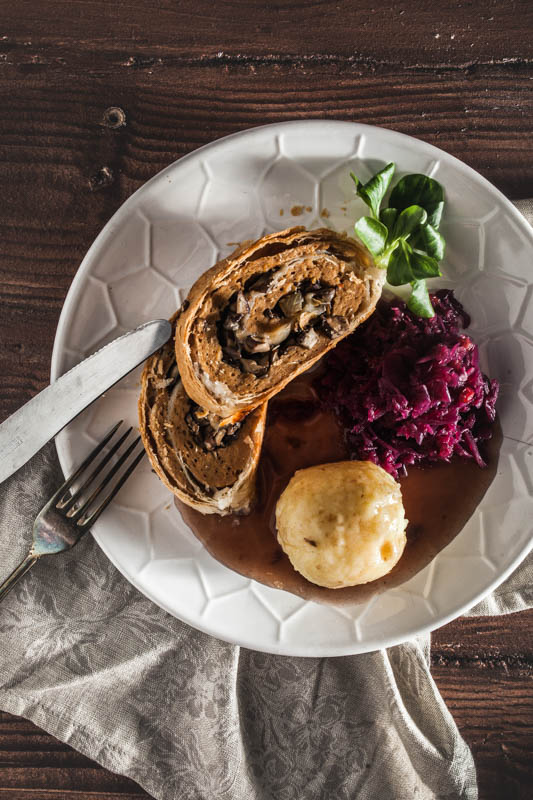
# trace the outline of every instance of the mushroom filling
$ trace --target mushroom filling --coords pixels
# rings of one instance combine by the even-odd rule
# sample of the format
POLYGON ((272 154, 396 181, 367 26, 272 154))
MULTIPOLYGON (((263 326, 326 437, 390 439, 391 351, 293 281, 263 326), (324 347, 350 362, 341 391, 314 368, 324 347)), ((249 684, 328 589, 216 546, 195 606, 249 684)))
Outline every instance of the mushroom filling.
POLYGON ((274 307, 264 309, 260 319, 252 318, 252 312, 256 299, 274 288, 277 269, 249 278, 242 290, 235 292, 224 310, 218 323, 218 336, 225 362, 259 378, 268 374, 270 367, 291 347, 295 346, 311 350, 319 340, 320 333, 332 340, 346 331, 347 322, 343 317, 332 314, 332 306, 337 288, 318 281, 306 279, 297 284, 292 291, 280 297, 274 307))
MULTIPOLYGON (((185 421, 192 435, 194 442, 206 452, 211 452, 229 445, 237 438, 242 422, 236 423, 221 427, 212 426, 210 415, 205 414, 199 406, 188 398, 189 402, 189 410, 185 416, 185 421)), ((158 390, 165 389, 169 396, 169 418, 171 414, 171 409, 175 407, 176 397, 180 390, 181 381, 176 362, 173 360, 168 367, 164 375, 158 378, 155 385, 158 390)))
POLYGON ((207 452, 211 452, 220 448, 224 448, 233 442, 237 437, 243 423, 239 422, 225 426, 216 428, 212 426, 208 415, 204 415, 200 407, 192 401, 190 401, 190 409, 185 417, 185 421, 192 435, 193 439, 197 445, 207 452))

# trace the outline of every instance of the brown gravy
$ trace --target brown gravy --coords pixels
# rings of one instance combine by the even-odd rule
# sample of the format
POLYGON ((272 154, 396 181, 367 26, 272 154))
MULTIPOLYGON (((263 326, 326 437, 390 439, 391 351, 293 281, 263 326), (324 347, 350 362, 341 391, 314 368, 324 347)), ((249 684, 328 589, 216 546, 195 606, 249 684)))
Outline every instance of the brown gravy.
POLYGON ((294 570, 276 540, 275 509, 277 500, 296 470, 318 464, 350 459, 341 430, 333 414, 319 409, 313 383, 318 374, 314 370, 297 378, 270 402, 265 435, 258 471, 258 502, 253 512, 245 516, 204 515, 175 500, 184 520, 210 553, 220 562, 237 572, 270 586, 288 591, 309 600, 334 604, 357 603, 406 581, 426 566, 460 531, 474 512, 495 476, 502 437, 500 425, 496 423, 493 437, 487 444, 485 455, 489 466, 481 470, 473 461, 456 458, 449 464, 439 464, 422 469, 412 468, 407 476, 400 480, 406 516, 409 521, 405 552, 396 567, 386 576, 368 584, 340 589, 328 589, 314 585, 294 570))

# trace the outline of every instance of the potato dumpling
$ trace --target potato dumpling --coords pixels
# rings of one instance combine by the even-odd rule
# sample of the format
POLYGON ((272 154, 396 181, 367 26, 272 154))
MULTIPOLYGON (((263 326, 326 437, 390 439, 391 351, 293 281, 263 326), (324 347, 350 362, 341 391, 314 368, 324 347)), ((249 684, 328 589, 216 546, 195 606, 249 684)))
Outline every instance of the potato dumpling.
POLYGON ((367 583, 383 576, 393 568, 401 556, 406 542, 406 524, 400 486, 392 477, 380 467, 368 461, 347 461, 317 466, 297 471, 280 497, 276 507, 276 519, 279 542, 295 569, 311 582, 329 588, 338 588, 367 583))

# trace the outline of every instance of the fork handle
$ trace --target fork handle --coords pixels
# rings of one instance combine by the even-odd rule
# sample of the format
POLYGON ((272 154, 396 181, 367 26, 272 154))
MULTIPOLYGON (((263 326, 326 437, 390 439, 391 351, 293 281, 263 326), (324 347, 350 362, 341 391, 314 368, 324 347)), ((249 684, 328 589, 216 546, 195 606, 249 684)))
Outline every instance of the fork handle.
POLYGON ((31 568, 35 564, 39 557, 28 553, 28 554, 8 577, 0 586, 0 603, 3 599, 14 586, 31 568))

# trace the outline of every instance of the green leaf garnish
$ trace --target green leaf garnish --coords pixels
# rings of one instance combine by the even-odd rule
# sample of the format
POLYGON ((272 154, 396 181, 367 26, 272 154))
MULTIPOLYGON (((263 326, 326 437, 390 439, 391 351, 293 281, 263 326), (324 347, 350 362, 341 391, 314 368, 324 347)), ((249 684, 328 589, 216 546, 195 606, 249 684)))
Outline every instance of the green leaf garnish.
POLYGON ((361 217, 355 225, 355 232, 374 256, 379 256, 383 251, 387 240, 388 232, 387 227, 378 220, 372 217, 361 217))
POLYGON ((423 251, 412 249, 410 256, 410 263, 413 274, 415 278, 422 279, 434 277, 438 277, 442 274, 440 270, 438 261, 423 251))
POLYGON ((427 221, 433 228, 438 229, 440 222, 444 205, 444 194, 442 186, 435 180, 423 174, 410 174, 401 178, 392 192, 390 198, 390 205, 398 210, 402 210, 414 204, 420 206, 426 210, 428 217, 427 221))
POLYGON ((408 242, 401 239, 391 254, 388 262, 387 281, 394 286, 400 286, 411 282, 416 279, 423 280, 427 278, 440 276, 441 274, 437 260, 418 250, 414 250, 408 242))
POLYGON ((410 282, 415 279, 411 264, 411 260, 412 250, 409 244, 404 240, 400 240, 397 247, 392 251, 389 259, 387 273, 387 281, 394 286, 399 286, 410 282))
POLYGON ((438 230, 444 205, 444 190, 436 180, 421 174, 412 174, 403 176, 390 194, 390 207, 381 209, 381 205, 395 171, 395 165, 391 162, 364 184, 351 172, 357 195, 361 197, 369 208, 372 215, 359 218, 354 227, 355 232, 373 255, 377 266, 387 269, 387 280, 393 287, 409 283, 412 291, 407 305, 413 313, 426 318, 434 316, 434 312, 424 279, 440 276, 439 262, 444 257, 445 245, 444 239, 438 230))
POLYGON ((356 187, 356 192, 370 209, 373 217, 379 220, 379 208, 393 176, 395 169, 395 163, 390 163, 378 172, 363 185, 353 172, 350 173, 356 187))
POLYGON ((433 317, 435 314, 428 292, 427 286, 424 280, 415 280, 411 282, 412 291, 407 303, 408 308, 415 314, 420 317, 429 318, 433 317))
POLYGON ((380 210, 380 221, 387 227, 389 231, 392 231, 394 227, 394 224, 398 215, 397 209, 393 208, 385 208, 380 210))
POLYGON ((412 236, 410 240, 413 247, 424 251, 434 258, 440 261, 444 258, 445 248, 445 241, 439 231, 429 224, 425 224, 412 236))
POLYGON ((402 210, 396 219, 392 232, 392 239, 403 238, 407 238, 418 227, 426 222, 427 214, 425 210, 420 206, 416 205, 412 205, 402 210))

